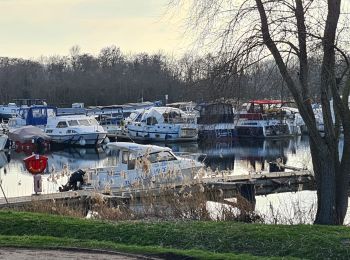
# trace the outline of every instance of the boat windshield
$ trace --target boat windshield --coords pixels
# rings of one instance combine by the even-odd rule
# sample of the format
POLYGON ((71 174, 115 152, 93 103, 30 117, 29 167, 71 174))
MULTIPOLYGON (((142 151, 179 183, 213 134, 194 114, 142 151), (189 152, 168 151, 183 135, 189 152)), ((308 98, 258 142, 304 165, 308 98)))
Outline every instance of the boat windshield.
POLYGON ((69 126, 78 126, 79 124, 77 120, 69 120, 68 122, 69 126))
POLYGON ((61 121, 57 124, 57 128, 64 128, 68 127, 66 121, 61 121))
POLYGON ((97 120, 93 118, 89 119, 90 124, 93 125, 98 125, 99 124, 97 120))
POLYGON ((90 126, 90 124, 89 120, 85 119, 81 119, 83 120, 78 120, 79 124, 85 126, 90 126))
POLYGON ((166 161, 170 161, 177 160, 175 156, 168 151, 159 151, 161 152, 150 153, 148 158, 151 163, 161 162, 166 161))

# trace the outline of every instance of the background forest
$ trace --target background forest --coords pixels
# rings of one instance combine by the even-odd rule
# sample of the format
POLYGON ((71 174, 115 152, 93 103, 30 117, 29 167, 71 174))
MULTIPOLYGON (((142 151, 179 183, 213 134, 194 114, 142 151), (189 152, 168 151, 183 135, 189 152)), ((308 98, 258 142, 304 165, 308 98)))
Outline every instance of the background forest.
MULTIPOLYGON (((169 102, 182 101, 194 101, 199 102, 222 98, 233 99, 242 101, 254 98, 269 98, 288 99, 289 95, 274 62, 268 61, 235 71, 235 64, 229 60, 221 60, 209 54, 203 57, 187 55, 177 59, 161 54, 150 55, 146 53, 131 55, 123 54, 120 49, 114 46, 103 48, 97 56, 81 53, 79 46, 73 46, 70 51, 70 55, 45 57, 35 60, 29 60, 4 57, 0 57, 0 103, 6 104, 15 98, 39 98, 46 99, 49 104, 60 106, 69 106, 75 102, 83 102, 87 105, 98 105, 121 104, 128 102, 140 102, 143 96, 143 100, 164 100, 164 95, 168 94, 169 102)), ((317 82, 319 67, 319 62, 316 58, 310 63, 311 75, 311 85, 317 82)), ((292 75, 298 76, 298 71, 294 71, 292 75)))

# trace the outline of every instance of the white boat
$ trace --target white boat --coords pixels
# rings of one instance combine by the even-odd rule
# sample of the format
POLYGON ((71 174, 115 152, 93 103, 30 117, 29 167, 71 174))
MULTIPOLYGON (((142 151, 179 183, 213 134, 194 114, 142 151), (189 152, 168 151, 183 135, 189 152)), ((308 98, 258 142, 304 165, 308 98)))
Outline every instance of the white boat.
POLYGON ((287 119, 281 108, 287 102, 283 102, 279 100, 251 100, 247 106, 246 111, 243 111, 237 114, 236 132, 238 137, 263 138, 274 138, 289 137, 295 135, 289 121, 287 119))
POLYGON ((29 125, 35 126, 41 128, 51 139, 52 143, 84 146, 98 146, 105 140, 107 133, 92 116, 81 115, 61 116, 57 116, 57 111, 55 107, 43 106, 35 106, 25 109, 21 109, 18 116, 10 119, 8 124, 10 130, 16 128, 29 125))
POLYGON ((132 188, 146 189, 164 185, 174 185, 187 183, 188 184, 195 179, 200 169, 205 165, 192 159, 180 157, 175 155, 170 148, 151 145, 144 145, 127 142, 114 142, 107 145, 110 150, 111 155, 116 157, 117 166, 88 169, 87 172, 88 183, 94 188, 98 190, 102 190, 107 188, 116 191, 126 190, 132 188))
POLYGON ((94 117, 90 116, 82 115, 73 115, 69 116, 61 116, 53 117, 48 120, 45 128, 45 132, 51 139, 53 143, 62 144, 72 145, 87 146, 99 146, 105 139, 108 133, 99 124, 94 117))
POLYGON ((180 109, 168 107, 153 107, 140 113, 134 120, 127 125, 128 135, 131 140, 163 142, 188 141, 194 141, 198 139, 198 130, 197 125, 195 122, 195 118, 190 117, 180 109))
POLYGON ((6 120, 8 120, 10 118, 15 117, 17 113, 18 113, 20 108, 14 103, 8 103, 8 105, 4 105, 0 106, 0 115, 1 119, 6 120))

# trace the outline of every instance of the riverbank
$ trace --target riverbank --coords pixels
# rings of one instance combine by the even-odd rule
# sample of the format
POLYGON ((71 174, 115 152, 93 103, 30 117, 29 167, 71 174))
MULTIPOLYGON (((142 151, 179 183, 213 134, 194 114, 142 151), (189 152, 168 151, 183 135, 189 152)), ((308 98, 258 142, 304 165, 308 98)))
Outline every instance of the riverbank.
POLYGON ((180 259, 185 256, 202 259, 247 259, 278 258, 282 257, 293 258, 322 259, 329 258, 346 259, 350 258, 350 228, 343 226, 322 226, 300 225, 293 226, 279 225, 248 224, 233 222, 185 221, 163 222, 135 221, 109 222, 26 212, 0 211, 0 247, 55 248, 79 248, 100 249, 164 257, 171 256, 180 259))

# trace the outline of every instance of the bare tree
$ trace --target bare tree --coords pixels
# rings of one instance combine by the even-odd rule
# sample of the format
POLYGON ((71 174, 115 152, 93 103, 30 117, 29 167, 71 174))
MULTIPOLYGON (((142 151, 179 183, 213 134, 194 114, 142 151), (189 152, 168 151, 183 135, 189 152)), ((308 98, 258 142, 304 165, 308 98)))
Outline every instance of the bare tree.
POLYGON ((350 80, 345 84, 343 79, 348 73, 347 53, 341 49, 341 38, 347 28, 338 28, 340 21, 341 0, 325 0, 321 1, 305 0, 244 0, 240 1, 220 0, 193 0, 189 15, 191 24, 199 33, 200 44, 204 46, 214 43, 219 50, 219 54, 225 57, 237 66, 245 70, 250 66, 263 60, 273 58, 285 83, 294 99, 309 131, 312 160, 317 186, 318 206, 315 223, 320 224, 342 224, 345 216, 348 205, 347 191, 349 183, 350 159, 350 114, 348 103, 350 80), (318 132, 310 94, 309 63, 310 58, 309 52, 314 56, 322 56, 320 79, 316 87, 321 100, 325 130, 324 136, 318 132), (340 126, 341 124, 344 134, 344 147, 340 154, 338 150, 340 126), (297 65, 298 73, 291 69, 292 62, 297 65), (333 99, 333 107, 335 114, 335 121, 332 117, 332 103, 333 99), (337 68, 337 64, 341 64, 341 69, 337 68), (341 59, 346 62, 336 62, 341 59))

